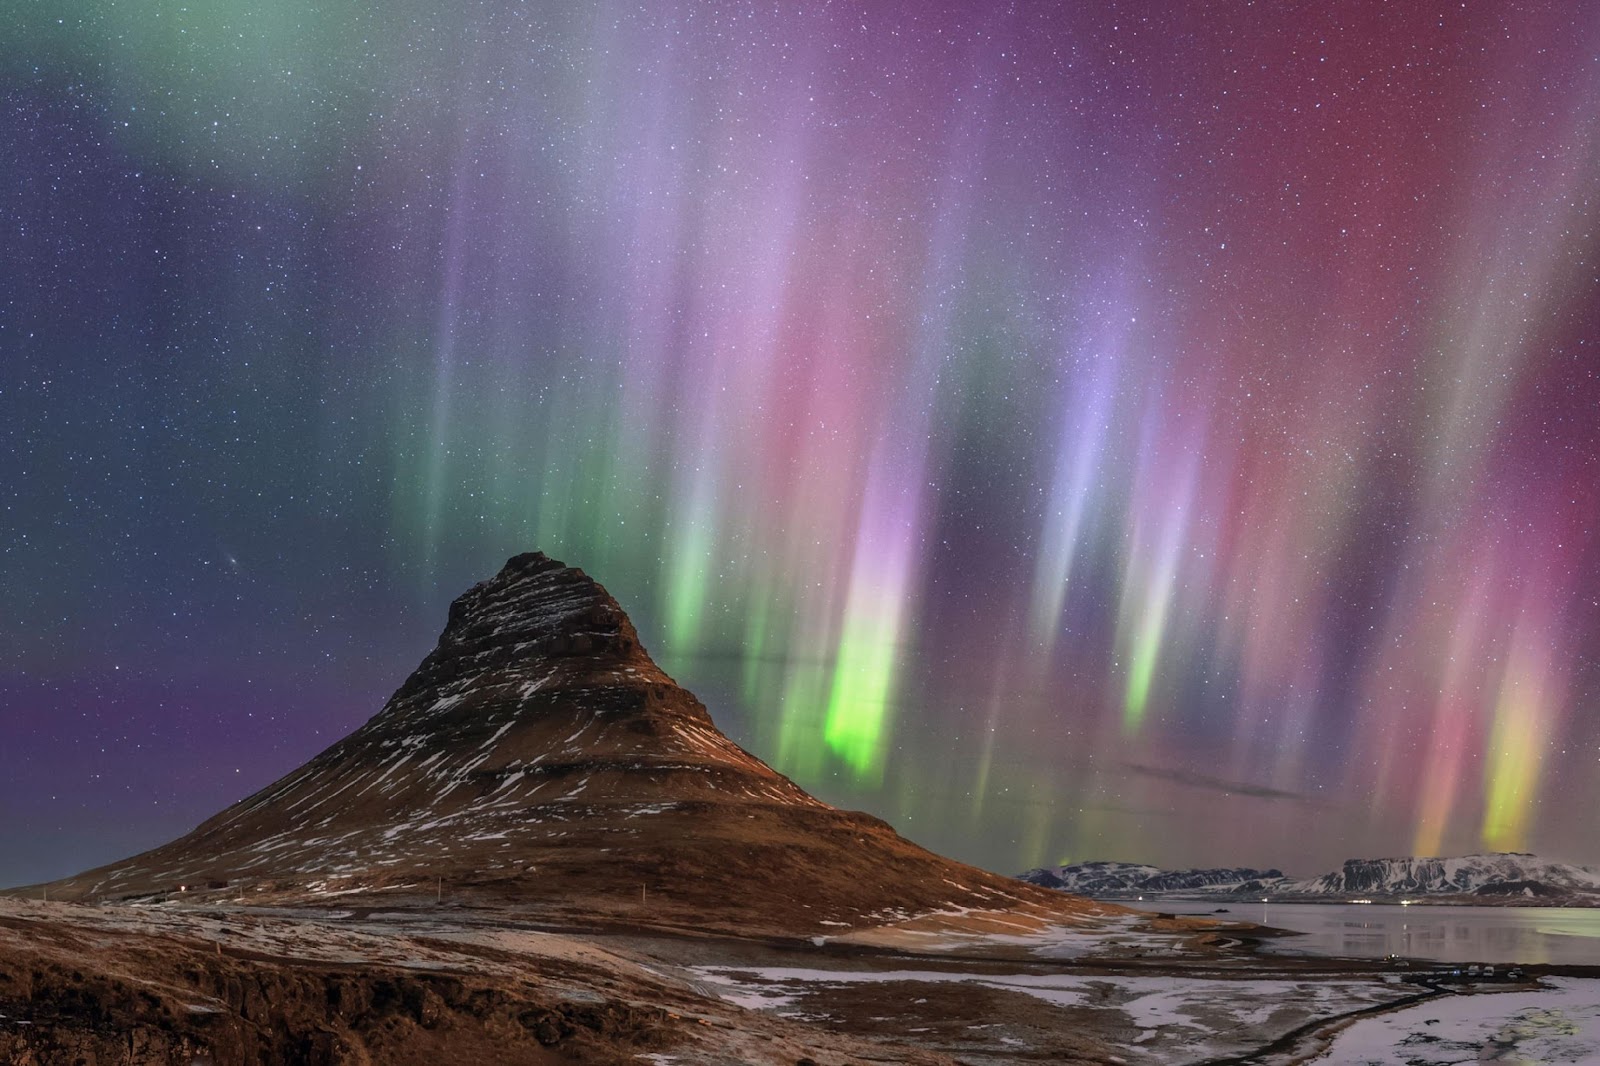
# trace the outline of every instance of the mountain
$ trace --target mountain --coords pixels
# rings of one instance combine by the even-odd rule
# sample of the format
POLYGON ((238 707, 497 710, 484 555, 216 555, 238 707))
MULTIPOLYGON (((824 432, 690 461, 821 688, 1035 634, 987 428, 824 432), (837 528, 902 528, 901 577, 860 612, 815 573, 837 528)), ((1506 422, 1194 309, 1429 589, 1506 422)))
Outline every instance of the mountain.
POLYGON ((1421 897, 1480 903, 1559 903, 1567 905, 1600 905, 1600 871, 1520 853, 1497 853, 1450 858, 1348 859, 1339 870, 1306 880, 1296 880, 1275 869, 1263 871, 1240 868, 1163 871, 1155 867, 1115 862, 1091 862, 1031 870, 1018 876, 1028 883, 1099 898, 1180 897, 1211 899, 1408 899, 1421 897))
POLYGON ((1523 894, 1545 896, 1569 893, 1600 893, 1600 872, 1523 853, 1500 853, 1448 858, 1348 859, 1340 870, 1297 884, 1295 890, 1303 894, 1340 896, 1489 895, 1523 894))
POLYGON ((1145 880, 1162 872, 1154 866, 1108 861, 1093 861, 1084 863, 1048 868, 1037 868, 1018 875, 1020 879, 1033 884, 1086 896, 1112 896, 1136 893, 1145 880))
POLYGON ((1245 868, 1226 868, 1165 871, 1153 866, 1115 862, 1096 861, 1056 867, 1030 870, 1018 877, 1027 882, 1075 894, 1101 898, 1132 897, 1151 894, 1192 892, 1236 894, 1252 886, 1287 880, 1279 870, 1262 871, 1245 868))
POLYGON ((879 818, 827 806, 721 734, 702 704, 655 665, 617 601, 587 575, 539 553, 528 553, 454 600, 437 646, 371 720, 297 770, 235 804, 175 842, 43 887, 54 900, 122 900, 183 892, 271 902, 378 897, 386 907, 408 901, 516 904, 550 918, 602 918, 657 925, 809 933, 942 907, 990 909, 1026 904, 1056 912, 1096 908, 934 855, 904 839, 879 818))

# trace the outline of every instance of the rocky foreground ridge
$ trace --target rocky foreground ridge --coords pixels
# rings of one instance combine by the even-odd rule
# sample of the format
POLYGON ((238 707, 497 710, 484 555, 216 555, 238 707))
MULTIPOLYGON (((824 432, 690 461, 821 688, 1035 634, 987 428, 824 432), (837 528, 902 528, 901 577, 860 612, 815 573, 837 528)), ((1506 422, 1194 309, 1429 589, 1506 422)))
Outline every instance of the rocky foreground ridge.
POLYGON ((937 908, 1042 907, 1091 910, 1089 905, 937 856, 911 843, 875 816, 833 809, 722 735, 700 702, 655 665, 619 604, 590 576, 539 553, 519 555, 454 601, 437 646, 372 720, 298 769, 218 814, 185 836, 140 855, 27 891, 61 901, 119 901, 212 895, 252 903, 340 900, 514 903, 553 918, 609 919, 654 925, 804 935, 937 908))
POLYGON ((1096 898, 1273 899, 1335 902, 1359 898, 1380 901, 1420 899, 1494 905, 1600 906, 1600 871, 1522 853, 1493 853, 1450 858, 1347 859, 1342 868, 1311 879, 1295 879, 1276 869, 1225 868, 1166 871, 1147 865, 1099 861, 1030 870, 1018 876, 1025 882, 1096 898))

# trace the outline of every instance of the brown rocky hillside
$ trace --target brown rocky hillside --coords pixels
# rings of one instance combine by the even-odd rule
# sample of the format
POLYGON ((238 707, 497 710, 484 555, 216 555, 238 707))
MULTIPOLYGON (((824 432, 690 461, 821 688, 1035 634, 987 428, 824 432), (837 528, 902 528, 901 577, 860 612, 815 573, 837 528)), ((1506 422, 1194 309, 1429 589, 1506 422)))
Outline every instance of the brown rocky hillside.
POLYGON ((935 910, 1012 908, 1059 915, 1088 913, 1095 905, 939 857, 909 842, 876 817, 832 808, 724 737, 699 701, 654 665, 617 601, 586 574, 536 552, 520 556, 454 601, 438 645, 371 721, 303 766, 167 845, 47 886, 53 900, 114 900, 182 892, 275 903, 319 899, 387 906, 444 900, 463 905, 515 905, 547 917, 807 936, 935 910))

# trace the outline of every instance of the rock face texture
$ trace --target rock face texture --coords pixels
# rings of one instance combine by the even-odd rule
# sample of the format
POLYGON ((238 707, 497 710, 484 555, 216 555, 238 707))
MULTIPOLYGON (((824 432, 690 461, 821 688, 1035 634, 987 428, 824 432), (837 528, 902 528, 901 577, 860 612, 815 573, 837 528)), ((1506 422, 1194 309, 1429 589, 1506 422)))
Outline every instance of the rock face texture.
POLYGON ((720 734, 701 703, 653 664, 617 601, 583 572, 534 552, 512 558, 499 574, 456 599, 438 645, 371 721, 303 766, 165 846, 48 886, 50 898, 111 900, 183 892, 275 903, 349 893, 346 903, 418 900, 521 904, 555 917, 610 918, 660 925, 800 933, 944 906, 994 908, 1026 903, 1061 910, 1063 896, 940 858, 908 842, 875 817, 830 808, 720 734))

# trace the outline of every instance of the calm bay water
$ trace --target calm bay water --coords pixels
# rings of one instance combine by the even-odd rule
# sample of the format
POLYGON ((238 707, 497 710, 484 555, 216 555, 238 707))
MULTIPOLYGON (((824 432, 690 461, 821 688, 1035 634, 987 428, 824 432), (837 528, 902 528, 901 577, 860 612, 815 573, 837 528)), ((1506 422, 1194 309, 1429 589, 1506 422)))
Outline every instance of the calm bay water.
POLYGON ((1170 901, 1118 902, 1144 910, 1200 915, 1294 930, 1305 935, 1264 942, 1262 950, 1277 953, 1380 958, 1390 954, 1453 963, 1600 965, 1600 909, 1456 907, 1411 905, 1180 902, 1170 901), (1227 914, 1213 913, 1219 907, 1227 908, 1227 914))

